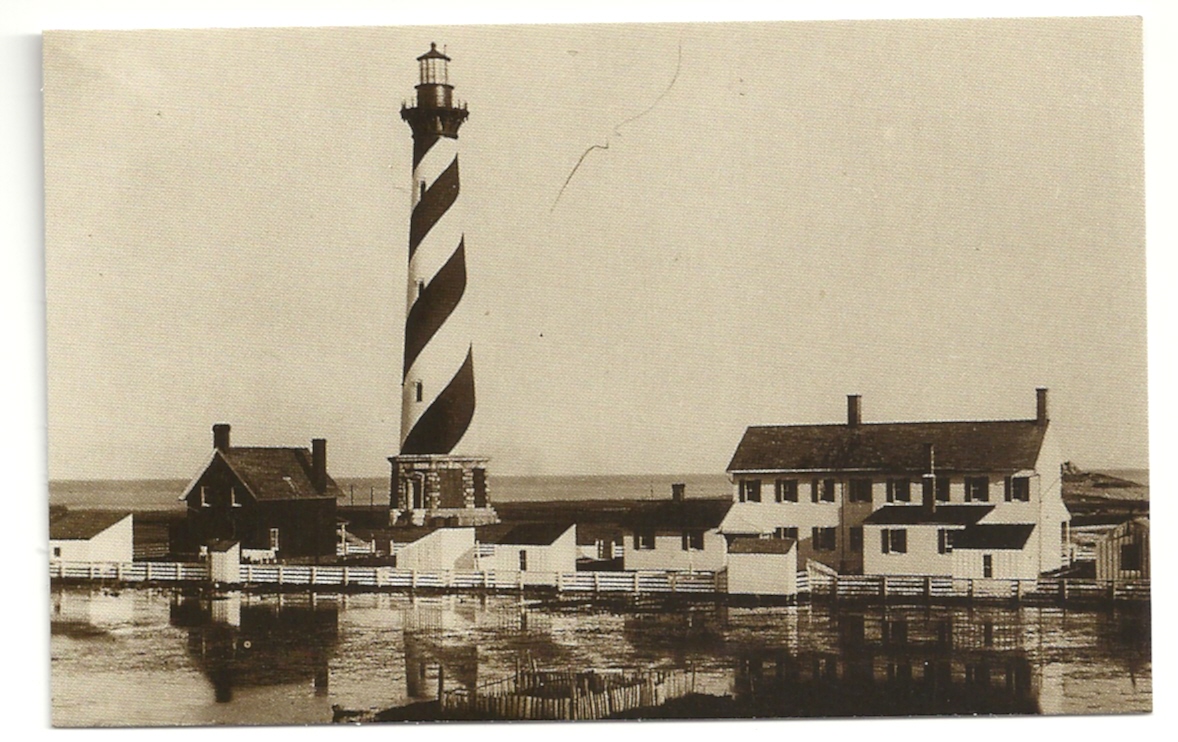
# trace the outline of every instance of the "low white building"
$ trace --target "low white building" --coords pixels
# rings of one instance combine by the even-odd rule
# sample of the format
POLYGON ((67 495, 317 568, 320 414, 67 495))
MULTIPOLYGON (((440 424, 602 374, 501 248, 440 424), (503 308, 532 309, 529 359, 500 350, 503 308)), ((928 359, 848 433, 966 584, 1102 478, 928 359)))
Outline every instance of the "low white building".
POLYGON ((493 572, 498 576, 513 574, 526 585, 557 585, 557 575, 575 572, 578 550, 575 524, 557 523, 522 523, 480 526, 476 529, 477 551, 476 568, 480 571, 493 572))
POLYGON ((131 513, 89 510, 74 510, 52 517, 50 523, 49 554, 52 562, 84 563, 109 562, 128 563, 133 560, 133 517, 131 513))
POLYGON ((439 572, 475 569, 475 529, 471 527, 447 528, 413 527, 400 527, 392 529, 390 547, 395 557, 396 568, 426 572, 439 572))
POLYGON ((788 597, 797 595, 797 574, 798 570, 796 541, 788 539, 737 537, 728 545, 727 576, 727 593, 733 595, 788 597))
POLYGON ((678 494, 674 499, 639 503, 627 517, 623 528, 625 548, 623 558, 623 570, 689 571, 720 571, 726 565, 727 543, 719 527, 731 506, 731 502, 719 499, 688 499, 678 494))

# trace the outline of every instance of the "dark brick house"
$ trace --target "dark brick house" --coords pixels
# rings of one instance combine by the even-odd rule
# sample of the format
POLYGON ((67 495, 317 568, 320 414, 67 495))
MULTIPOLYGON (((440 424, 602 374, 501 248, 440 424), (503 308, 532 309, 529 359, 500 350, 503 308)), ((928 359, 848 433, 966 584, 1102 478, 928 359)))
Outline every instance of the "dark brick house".
POLYGON ((193 552, 215 540, 224 539, 239 541, 243 550, 273 550, 279 558, 331 556, 336 552, 336 505, 340 490, 326 470, 326 440, 314 438, 311 450, 294 447, 234 447, 230 445, 230 425, 213 425, 214 449, 207 464, 188 486, 181 498, 187 504, 187 517, 173 544, 173 552, 193 552))

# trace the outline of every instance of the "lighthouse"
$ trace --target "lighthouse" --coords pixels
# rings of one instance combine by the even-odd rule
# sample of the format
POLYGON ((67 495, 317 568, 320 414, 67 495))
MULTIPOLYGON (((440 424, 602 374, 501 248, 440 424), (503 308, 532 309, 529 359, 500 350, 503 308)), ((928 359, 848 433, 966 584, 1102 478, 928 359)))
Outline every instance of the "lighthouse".
POLYGON ((411 203, 409 226, 405 332, 401 382, 401 415, 399 453, 388 460, 392 463, 390 521, 400 523, 475 526, 498 520, 487 495, 486 457, 455 453, 473 420, 476 405, 473 343, 468 301, 464 301, 467 287, 466 239, 461 216, 458 131, 469 115, 466 105, 456 100, 449 76, 450 57, 431 43, 429 51, 417 58, 419 78, 412 103, 402 104, 401 117, 411 128, 413 144, 411 203))

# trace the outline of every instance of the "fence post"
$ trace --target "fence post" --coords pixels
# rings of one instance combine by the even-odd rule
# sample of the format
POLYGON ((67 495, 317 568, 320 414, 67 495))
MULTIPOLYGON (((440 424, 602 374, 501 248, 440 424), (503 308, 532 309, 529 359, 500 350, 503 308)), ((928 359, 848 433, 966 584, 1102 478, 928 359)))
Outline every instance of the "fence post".
POLYGON ((558 592, 563 592, 562 577, 561 571, 557 570, 555 578, 556 582, 556 587, 558 592))
POLYGON ((635 570, 633 581, 633 588, 635 593, 638 593, 640 591, 640 587, 639 572, 635 570))
POLYGON ((284 573, 283 564, 279 563, 277 566, 277 581, 279 585, 284 584, 284 573))
POLYGON ((882 575, 880 579, 880 594, 882 599, 886 601, 888 594, 888 584, 886 575, 882 575))
POLYGON ((669 582, 670 592, 675 593, 677 590, 677 573, 671 573, 669 576, 669 582))
POLYGON ((1016 603, 1021 603, 1023 598, 1023 584, 1022 580, 1016 580, 1015 585, 1015 597, 1016 603))
POLYGON ((145 563, 146 564, 145 577, 145 582, 150 582, 152 578, 152 564, 150 561, 145 563))
POLYGON ((123 581, 123 563, 119 562, 121 563, 116 564, 116 579, 119 583, 123 581))
POLYGON ((317 566, 313 565, 310 568, 309 584, 314 586, 317 582, 317 572, 318 574, 317 566))
POLYGON ((411 589, 416 589, 417 585, 417 569, 411 569, 411 589))
POLYGON ((973 577, 968 578, 968 599, 972 602, 974 597, 975 591, 975 582, 973 577))
POLYGON ((1060 581, 1059 598, 1062 603, 1067 601, 1068 597, 1068 584, 1066 578, 1061 578, 1060 581))
POLYGON ((926 602, 931 602, 932 596, 932 576, 926 576, 924 580, 924 588, 925 598, 926 602))
POLYGON ((600 573, 594 570, 593 575, 593 591, 596 593, 600 591, 600 573))

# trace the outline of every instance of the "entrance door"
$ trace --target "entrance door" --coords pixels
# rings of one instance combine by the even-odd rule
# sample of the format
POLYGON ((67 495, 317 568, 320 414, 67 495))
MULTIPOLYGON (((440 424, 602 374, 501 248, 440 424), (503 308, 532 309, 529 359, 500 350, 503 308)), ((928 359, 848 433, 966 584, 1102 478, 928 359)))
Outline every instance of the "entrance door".
POLYGON ((419 478, 413 478, 409 480, 410 484, 411 498, 411 505, 412 509, 420 509, 424 508, 422 480, 419 478))

